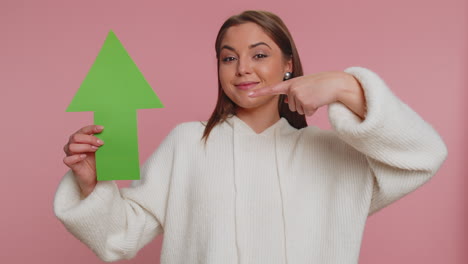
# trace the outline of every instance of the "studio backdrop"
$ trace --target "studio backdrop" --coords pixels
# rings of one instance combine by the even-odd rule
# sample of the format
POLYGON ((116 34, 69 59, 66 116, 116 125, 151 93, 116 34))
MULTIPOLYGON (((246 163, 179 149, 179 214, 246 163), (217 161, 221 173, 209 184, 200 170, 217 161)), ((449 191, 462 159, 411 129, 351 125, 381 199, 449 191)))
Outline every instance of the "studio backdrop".
MULTIPOLYGON (((0 172, 3 180, 1 192, 0 258, 3 263, 81 263, 102 263, 87 247, 70 234, 55 216, 53 210, 53 199, 59 182, 68 169, 62 161, 65 156, 63 149, 70 135, 83 126, 93 123, 93 112, 65 112, 100 50, 109 31, 114 32, 163 104, 164 108, 138 110, 138 132, 140 164, 144 162, 173 127, 182 122, 207 120, 215 106, 217 95, 217 76, 214 43, 217 32, 224 19, 248 9, 259 9, 273 12, 282 18, 290 30, 296 43, 306 74, 328 71, 341 71, 351 66, 361 66, 376 72, 399 98, 413 109, 439 132, 448 148, 448 158, 436 175, 419 189, 368 218, 358 262, 364 264, 422 263, 429 264, 452 263, 468 263, 468 205, 466 164, 468 95, 468 2, 464 0, 405 0, 383 1, 368 0, 252 1, 143 1, 103 0, 65 1, 51 0, 35 1, 1 0, 0 5, 0 172)), ((163 236, 159 236, 140 251, 134 259, 122 263, 158 263, 163 236)), ((331 130, 326 107, 322 107, 312 116, 307 118, 308 124, 331 130)), ((119 187, 127 187, 130 181, 119 181, 119 187)))

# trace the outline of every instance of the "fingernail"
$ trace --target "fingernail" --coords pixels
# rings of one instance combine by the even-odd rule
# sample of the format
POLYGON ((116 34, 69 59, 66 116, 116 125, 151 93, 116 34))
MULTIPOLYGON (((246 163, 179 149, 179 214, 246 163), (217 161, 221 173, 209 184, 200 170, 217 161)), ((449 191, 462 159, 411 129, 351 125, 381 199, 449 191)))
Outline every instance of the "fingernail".
POLYGON ((82 154, 81 153, 80 158, 85 158, 86 156, 86 154, 82 154))
POLYGON ((92 148, 96 150, 97 149, 99 148, 96 146, 91 146, 92 148))
POLYGON ((252 91, 248 93, 248 96, 250 96, 254 94, 255 92, 252 91))
POLYGON ((97 143, 101 145, 105 143, 101 140, 97 140, 97 143))
POLYGON ((102 126, 97 126, 98 130, 101 130, 105 127, 102 126))

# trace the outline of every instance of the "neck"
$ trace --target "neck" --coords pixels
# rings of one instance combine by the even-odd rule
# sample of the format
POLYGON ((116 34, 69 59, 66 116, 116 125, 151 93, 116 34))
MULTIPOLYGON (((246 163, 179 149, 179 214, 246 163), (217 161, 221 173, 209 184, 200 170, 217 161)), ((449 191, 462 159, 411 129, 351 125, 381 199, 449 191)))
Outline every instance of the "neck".
POLYGON ((269 127, 277 122, 280 118, 277 105, 278 101, 276 100, 271 100, 271 102, 261 107, 248 109, 246 108, 239 108, 236 115, 240 119, 250 126, 256 133, 260 133, 269 127))

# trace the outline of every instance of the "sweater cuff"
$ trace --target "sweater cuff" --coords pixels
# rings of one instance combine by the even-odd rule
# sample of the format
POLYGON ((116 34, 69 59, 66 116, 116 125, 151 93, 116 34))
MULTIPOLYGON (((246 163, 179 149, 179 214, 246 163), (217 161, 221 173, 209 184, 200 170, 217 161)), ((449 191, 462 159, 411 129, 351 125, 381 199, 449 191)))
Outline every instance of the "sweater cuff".
POLYGON ((360 82, 364 92, 367 108, 367 116, 363 121, 342 103, 338 102, 329 105, 328 113, 330 122, 338 137, 368 157, 378 160, 388 165, 404 169, 436 171, 445 159, 447 155, 447 149, 442 139, 429 123, 425 122, 417 113, 397 97, 377 74, 367 69, 360 67, 350 67, 344 71, 351 74, 360 82))
POLYGON ((88 221, 92 221, 91 219, 99 218, 99 212, 101 208, 106 208, 116 196, 121 196, 118 187, 114 181, 102 181, 98 182, 93 191, 87 197, 83 199, 79 186, 72 171, 70 169, 62 179, 57 189, 54 200, 54 211, 57 217, 63 222, 67 229, 73 229, 77 225, 81 225, 80 221, 84 219, 88 221))
POLYGON ((366 118, 363 120, 343 104, 340 102, 336 102, 329 105, 328 110, 329 119, 332 126, 337 132, 358 137, 363 137, 372 134, 374 128, 380 127, 383 120, 382 116, 385 116, 385 107, 381 107, 385 104, 384 99, 389 97, 388 88, 382 79, 375 73, 363 67, 349 67, 343 71, 350 74, 351 74, 359 81, 363 89, 366 101, 366 118))

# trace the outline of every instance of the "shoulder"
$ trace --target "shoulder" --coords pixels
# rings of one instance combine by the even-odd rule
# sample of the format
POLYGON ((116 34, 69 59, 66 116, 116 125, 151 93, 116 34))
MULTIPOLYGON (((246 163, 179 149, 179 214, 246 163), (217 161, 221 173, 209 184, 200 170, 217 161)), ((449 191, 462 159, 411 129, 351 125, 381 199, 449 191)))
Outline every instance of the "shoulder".
POLYGON ((297 130, 301 132, 301 137, 308 140, 315 139, 322 139, 333 140, 337 138, 336 133, 332 130, 327 130, 320 128, 316 126, 311 125, 306 127, 299 130, 297 130))
POLYGON ((203 130, 205 126, 206 121, 189 121, 187 122, 182 122, 178 124, 172 129, 171 133, 177 133, 181 134, 188 133, 192 133, 196 131, 203 130))
POLYGON ((355 154, 359 155, 360 153, 350 145, 348 144, 339 137, 336 131, 332 130, 328 130, 322 129, 316 126, 309 126, 296 131, 300 134, 299 139, 301 141, 301 145, 306 148, 311 148, 325 152, 349 154, 355 154))
POLYGON ((174 127, 172 129, 169 133, 167 137, 172 139, 177 143, 192 141, 196 139, 201 139, 203 132, 205 128, 206 121, 189 121, 187 122, 182 122, 178 124, 174 127))

